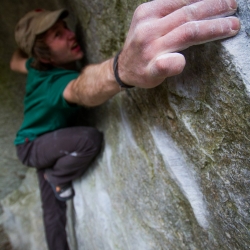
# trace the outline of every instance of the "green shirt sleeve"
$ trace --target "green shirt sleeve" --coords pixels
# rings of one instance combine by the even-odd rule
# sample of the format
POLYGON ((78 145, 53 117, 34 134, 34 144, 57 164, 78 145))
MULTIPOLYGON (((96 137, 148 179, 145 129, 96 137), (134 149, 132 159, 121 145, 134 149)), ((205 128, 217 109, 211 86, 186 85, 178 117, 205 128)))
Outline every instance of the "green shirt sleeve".
POLYGON ((65 71, 65 73, 58 75, 54 75, 50 81, 48 93, 48 100, 49 104, 55 107, 73 107, 64 99, 63 94, 64 90, 69 83, 71 81, 75 79, 79 76, 79 73, 78 72, 70 71, 65 71))
POLYGON ((31 64, 34 59, 33 58, 29 58, 26 62, 26 66, 25 64, 27 70, 29 71, 31 67, 31 64))

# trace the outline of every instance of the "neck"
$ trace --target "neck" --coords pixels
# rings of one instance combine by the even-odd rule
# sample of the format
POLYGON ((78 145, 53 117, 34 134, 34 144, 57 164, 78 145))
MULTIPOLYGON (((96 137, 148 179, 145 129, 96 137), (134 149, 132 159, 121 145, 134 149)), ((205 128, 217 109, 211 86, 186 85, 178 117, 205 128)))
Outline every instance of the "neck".
POLYGON ((71 62, 71 63, 60 65, 54 65, 55 67, 60 68, 66 69, 69 70, 77 70, 77 63, 75 62, 71 62))

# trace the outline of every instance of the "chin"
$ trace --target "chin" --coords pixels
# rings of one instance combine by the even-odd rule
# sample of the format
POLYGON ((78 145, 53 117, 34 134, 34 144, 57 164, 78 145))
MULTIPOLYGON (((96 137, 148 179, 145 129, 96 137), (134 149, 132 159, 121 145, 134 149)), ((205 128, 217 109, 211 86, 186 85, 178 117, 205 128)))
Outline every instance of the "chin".
POLYGON ((79 59, 77 60, 83 59, 84 55, 84 52, 81 51, 79 54, 79 59))

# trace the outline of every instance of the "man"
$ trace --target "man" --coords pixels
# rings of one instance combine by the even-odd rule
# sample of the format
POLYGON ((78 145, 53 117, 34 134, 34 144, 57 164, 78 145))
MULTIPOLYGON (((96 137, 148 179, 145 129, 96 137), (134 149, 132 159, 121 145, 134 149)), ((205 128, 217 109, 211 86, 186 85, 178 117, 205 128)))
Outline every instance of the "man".
POLYGON ((65 230, 65 201, 72 198, 74 194, 71 182, 82 175, 101 148, 102 136, 96 129, 83 127, 69 127, 68 121, 77 104, 89 107, 100 105, 124 89, 133 87, 150 88, 157 86, 167 77, 181 73, 185 65, 185 57, 178 52, 190 46, 236 35, 240 27, 239 20, 234 17, 224 17, 231 15, 236 11, 237 5, 235 0, 199 0, 174 1, 168 0, 155 0, 141 5, 136 9, 123 49, 115 57, 98 64, 85 66, 80 73, 73 71, 76 61, 81 59, 84 55, 76 40, 74 33, 68 29, 63 19, 69 14, 65 9, 52 12, 38 9, 29 13, 19 21, 15 33, 17 43, 20 49, 15 52, 11 61, 11 69, 23 73, 28 73, 25 101, 25 108, 24 121, 17 135, 15 142, 19 158, 24 164, 37 168, 43 205, 45 229, 49 249, 68 249, 65 230))

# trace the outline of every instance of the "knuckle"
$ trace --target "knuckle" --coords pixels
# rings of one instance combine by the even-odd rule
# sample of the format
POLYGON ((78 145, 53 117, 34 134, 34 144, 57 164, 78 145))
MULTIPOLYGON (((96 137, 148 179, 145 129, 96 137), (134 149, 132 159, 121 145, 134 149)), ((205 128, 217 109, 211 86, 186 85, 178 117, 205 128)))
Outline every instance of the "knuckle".
POLYGON ((183 25, 183 27, 184 31, 182 37, 183 41, 186 42, 190 42, 195 41, 195 40, 197 37, 199 33, 199 29, 198 25, 194 22, 190 22, 183 25))
POLYGON ((186 21, 190 21, 195 20, 195 19, 197 15, 197 10, 198 12, 197 8, 192 5, 184 7, 183 6, 183 10, 185 14, 186 20, 186 21))
POLYGON ((135 30, 134 42, 136 46, 140 46, 140 47, 144 45, 145 42, 144 39, 145 36, 143 30, 139 27, 138 26, 135 30))
POLYGON ((150 36, 147 34, 150 34, 152 29, 152 25, 148 22, 145 22, 139 25, 135 28, 135 41, 138 45, 143 47, 147 44, 150 39, 150 36))
POLYGON ((139 5, 136 9, 134 13, 134 18, 137 20, 135 21, 139 21, 142 20, 148 16, 148 10, 147 3, 142 3, 144 4, 139 5))

